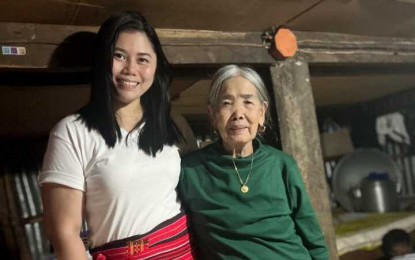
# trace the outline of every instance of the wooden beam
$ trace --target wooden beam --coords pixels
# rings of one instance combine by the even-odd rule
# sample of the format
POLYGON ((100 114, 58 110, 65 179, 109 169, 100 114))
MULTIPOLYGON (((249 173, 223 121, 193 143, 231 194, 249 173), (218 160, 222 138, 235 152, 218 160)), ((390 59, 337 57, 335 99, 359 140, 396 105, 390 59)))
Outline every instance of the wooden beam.
MULTIPOLYGON (((86 61, 76 62, 82 57, 79 53, 83 51, 87 54, 92 47, 92 37, 99 27, 36 24, 22 23, 0 23, 0 46, 5 47, 22 47, 25 51, 24 55, 0 55, 0 68, 62 69, 66 68, 79 69, 86 65, 86 61)), ((173 65, 238 63, 253 64, 271 64, 276 60, 269 54, 267 42, 263 42, 263 32, 225 32, 196 30, 156 29, 168 59, 173 65)), ((386 38, 330 33, 294 31, 299 47, 297 56, 311 63, 415 63, 415 39, 386 38)))
POLYGON ((336 247, 336 243, 329 200, 329 194, 324 169, 314 104, 309 73, 308 64, 302 61, 290 59, 283 62, 278 62, 271 67, 271 74, 273 85, 273 90, 278 117, 281 139, 283 150, 295 158, 299 166, 307 190, 312 204, 318 217, 330 251, 330 259, 338 259, 336 247))
POLYGON ((368 63, 415 63, 415 39, 411 38, 375 37, 370 36, 343 34, 336 33, 308 32, 295 31, 298 43, 300 49, 297 58, 301 58, 309 63, 351 63, 355 64, 368 63))
POLYGON ((24 23, 0 23, 0 44, 2 47, 2 52, 0 56, 0 68, 44 69, 53 68, 62 69, 60 68, 71 67, 76 70, 83 69, 80 67, 85 67, 85 62, 83 58, 86 53, 91 47, 93 37, 97 28, 96 27, 74 26, 50 25, 44 25, 24 23), (7 51, 11 52, 13 47, 19 48, 24 51, 20 55, 6 55, 7 51), (68 67, 63 64, 58 64, 61 62, 69 62, 68 67), (75 61, 82 65, 73 64, 75 59, 75 61), (84 36, 89 34, 89 38, 84 36))
MULTIPOLYGON (((67 61, 62 61, 62 55, 64 60, 75 57, 80 58, 79 52, 87 53, 92 47, 93 33, 97 31, 99 27, 77 26, 69 26, 34 24, 0 23, 0 44, 3 48, 8 46, 25 48, 25 55, 0 55, 0 68, 60 69, 67 67, 79 69, 83 64, 75 64, 76 60, 67 65, 67 61), (65 55, 65 51, 76 51, 76 53, 65 55), (56 62, 57 58, 61 60, 56 62)), ((231 33, 206 31, 158 29, 157 31, 167 57, 172 65, 193 64, 249 63, 272 63, 273 59, 266 50, 261 39, 261 33, 231 33)))

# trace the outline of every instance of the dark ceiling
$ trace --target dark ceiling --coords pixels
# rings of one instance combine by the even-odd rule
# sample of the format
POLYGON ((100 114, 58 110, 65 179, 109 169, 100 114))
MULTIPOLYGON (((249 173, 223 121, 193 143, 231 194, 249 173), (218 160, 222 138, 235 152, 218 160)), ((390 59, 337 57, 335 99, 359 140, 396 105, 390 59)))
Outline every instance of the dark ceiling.
POLYGON ((155 27, 160 28, 191 29, 229 31, 262 31, 274 25, 288 25, 292 30, 305 31, 317 31, 382 36, 405 37, 415 37, 415 0, 409 0, 212 0, 206 1, 194 0, 55 0, 1 0, 0 5, 0 21, 5 22, 81 25, 99 25, 107 16, 116 11, 129 9, 141 11, 155 27))

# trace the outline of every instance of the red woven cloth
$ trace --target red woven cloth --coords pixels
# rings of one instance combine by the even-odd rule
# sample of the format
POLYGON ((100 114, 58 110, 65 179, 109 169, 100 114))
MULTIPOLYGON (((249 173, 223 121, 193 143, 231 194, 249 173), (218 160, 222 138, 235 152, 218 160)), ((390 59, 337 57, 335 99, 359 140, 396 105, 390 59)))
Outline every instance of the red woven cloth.
POLYGON ((179 215, 159 225, 153 230, 146 234, 138 236, 134 236, 129 238, 111 242, 92 250, 91 251, 94 260, 121 260, 156 259, 164 260, 171 259, 189 260, 193 259, 192 250, 189 236, 186 216, 180 213, 179 215))

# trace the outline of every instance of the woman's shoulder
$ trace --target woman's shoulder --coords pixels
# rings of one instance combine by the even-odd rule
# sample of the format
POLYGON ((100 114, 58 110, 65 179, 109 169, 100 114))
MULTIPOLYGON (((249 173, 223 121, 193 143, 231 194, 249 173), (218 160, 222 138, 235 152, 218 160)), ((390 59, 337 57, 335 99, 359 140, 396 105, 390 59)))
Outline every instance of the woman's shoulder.
POLYGON ((208 146, 203 147, 197 149, 190 152, 185 155, 184 155, 182 160, 193 160, 197 158, 203 157, 208 151, 209 150, 208 146))
POLYGON ((59 120, 55 125, 50 132, 51 134, 60 135, 67 134, 65 133, 76 131, 87 131, 87 129, 80 118, 79 114, 71 114, 59 120))
POLYGON ((216 144, 215 143, 211 143, 207 145, 199 148, 183 156, 182 161, 184 163, 199 162, 203 160, 207 157, 213 154, 213 149, 214 149, 216 144))
POLYGON ((294 164, 296 163, 293 157, 287 153, 277 148, 266 144, 262 144, 261 148, 263 153, 265 153, 267 157, 270 157, 274 159, 289 165, 294 164))

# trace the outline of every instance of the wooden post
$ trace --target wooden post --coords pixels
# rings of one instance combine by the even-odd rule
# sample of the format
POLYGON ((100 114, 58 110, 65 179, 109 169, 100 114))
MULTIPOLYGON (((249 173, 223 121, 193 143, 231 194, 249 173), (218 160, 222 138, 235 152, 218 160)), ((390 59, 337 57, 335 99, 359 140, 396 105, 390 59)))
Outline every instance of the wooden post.
POLYGON ((330 252, 330 260, 338 259, 336 245, 335 235, 332 222, 331 207, 329 201, 329 194, 325 176, 315 109, 310 80, 308 65, 306 62, 292 59, 287 60, 275 63, 270 69, 273 85, 273 89, 279 121, 279 125, 283 150, 295 158, 299 166, 309 196, 318 218, 330 252))

